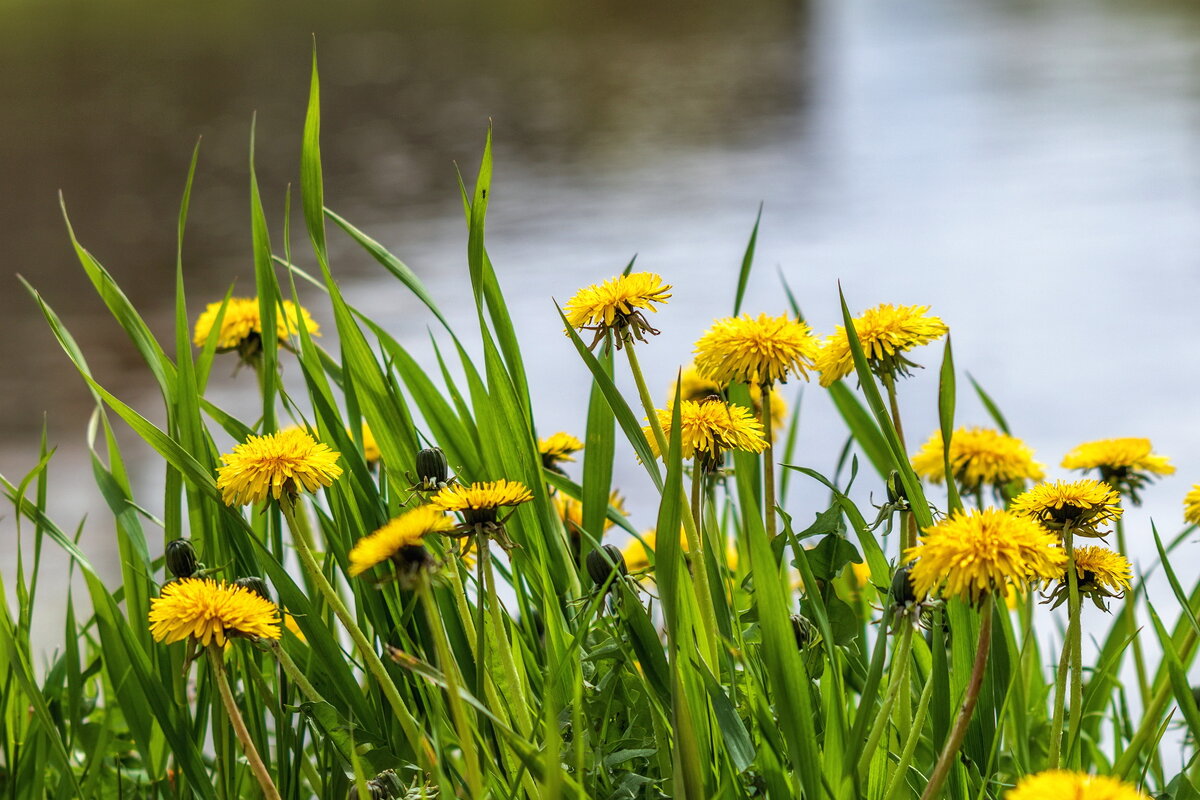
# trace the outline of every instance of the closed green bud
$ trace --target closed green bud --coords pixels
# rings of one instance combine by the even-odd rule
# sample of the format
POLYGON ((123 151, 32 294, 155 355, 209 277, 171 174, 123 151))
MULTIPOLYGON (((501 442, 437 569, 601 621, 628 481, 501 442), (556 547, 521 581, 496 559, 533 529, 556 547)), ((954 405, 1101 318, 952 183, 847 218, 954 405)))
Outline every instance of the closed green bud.
POLYGON ((605 584, 612 576, 627 574, 627 569, 621 550, 610 543, 588 553, 586 561, 587 572, 597 586, 605 584))
POLYGON ((806 618, 798 614, 792 614, 790 619, 797 648, 802 650, 812 640, 815 633, 815 629, 812 623, 806 618))
POLYGON ((426 489, 437 489, 444 485, 449 479, 448 461, 443 451, 437 447, 421 449, 416 456, 416 468, 418 480, 420 487, 426 489))
POLYGON ((892 470, 889 475, 886 482, 887 496, 888 503, 893 505, 907 503, 907 499, 904 487, 897 470, 892 470))
POLYGON ((269 589, 265 581, 261 577, 253 576, 237 578, 234 583, 239 586, 248 590, 271 602, 273 602, 269 589))
POLYGON ((906 566, 899 569, 895 572, 889 592, 892 603, 897 606, 904 607, 916 602, 917 599, 911 578, 911 567, 906 566))
POLYGON ((177 578, 191 578, 201 567, 194 549, 189 540, 181 538, 167 543, 165 550, 165 561, 167 569, 177 578))

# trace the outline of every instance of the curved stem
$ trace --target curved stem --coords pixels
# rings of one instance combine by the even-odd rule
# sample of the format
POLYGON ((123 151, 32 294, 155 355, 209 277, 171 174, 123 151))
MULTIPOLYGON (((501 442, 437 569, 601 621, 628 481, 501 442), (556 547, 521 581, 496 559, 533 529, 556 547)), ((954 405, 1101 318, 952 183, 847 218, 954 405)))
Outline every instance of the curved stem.
POLYGON ((267 646, 281 666, 288 677, 300 690, 303 695, 312 703, 324 703, 325 699, 315 688, 284 649, 278 640, 268 640, 267 646))
POLYGON ((647 414, 648 422, 661 456, 665 458, 668 451, 668 444, 638 360, 635 354, 632 343, 627 343, 624 348, 633 378, 643 407, 647 414))
POLYGON ((981 620, 979 636, 975 657, 962 705, 949 736, 946 741, 926 789, 921 796, 921 800, 932 800, 940 795, 941 790, 958 755, 974 710, 983 681, 990 645, 993 620, 993 594, 988 594, 984 599, 981 611, 981 620))
POLYGON ((263 792, 264 797, 268 800, 282 800, 279 792, 274 783, 251 738, 242 716, 235 702, 224 669, 222 649, 214 643, 206 648, 210 663, 228 719, 241 744, 249 765, 263 792))
POLYGON ((325 577, 313 554, 311 536, 304 514, 298 514, 293 500, 285 496, 280 502, 281 509, 292 533, 294 545, 302 565, 317 589, 346 629, 362 657, 368 671, 375 680, 404 731, 405 736, 417 759, 424 766, 432 770, 431 751, 428 743, 420 733, 415 720, 405 704, 379 656, 334 588, 325 577))

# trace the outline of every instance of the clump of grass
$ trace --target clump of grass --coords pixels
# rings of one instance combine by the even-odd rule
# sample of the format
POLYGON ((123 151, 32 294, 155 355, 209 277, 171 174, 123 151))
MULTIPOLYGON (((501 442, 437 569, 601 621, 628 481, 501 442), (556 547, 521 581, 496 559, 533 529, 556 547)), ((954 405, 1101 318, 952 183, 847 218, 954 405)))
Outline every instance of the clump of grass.
POLYGON ((1107 483, 1039 484, 1043 471, 977 383, 974 388, 997 429, 956 428, 957 378, 947 325, 922 306, 881 306, 855 318, 843 298, 843 325, 821 341, 793 307, 742 314, 758 224, 732 291, 731 316, 698 331, 697 372, 681 373, 665 407, 655 407, 636 350, 654 345, 649 315, 671 298, 666 278, 628 270, 580 291, 560 312, 566 338, 593 378, 582 438, 540 430, 515 331, 483 239, 491 176, 490 136, 473 191, 463 187, 469 278, 483 356, 473 360, 415 274, 366 234, 325 207, 319 149, 319 84, 314 64, 301 167, 301 201, 319 273, 310 276, 271 246, 253 168, 250 173, 256 299, 205 296, 196 326, 185 293, 182 243, 196 155, 182 196, 173 342, 158 341, 105 269, 71 236, 84 273, 140 352, 160 390, 167 423, 160 428, 93 378, 81 348, 34 287, 27 288, 98 402, 94 470, 112 512, 123 580, 107 587, 65 530, 47 516, 49 448, 25 480, 1 484, 16 513, 35 529, 32 562, 19 553, 15 610, 0 614, 0 787, 11 797, 295 798, 967 798, 1195 796, 1200 713, 1188 681, 1200 633, 1200 585, 1185 590, 1166 556, 1194 527, 1165 543, 1150 530, 1181 613, 1169 629, 1119 552, 1076 546, 1078 536, 1124 538, 1123 514, 1169 465, 1146 446, 1091 448, 1088 463, 1107 483), (423 372, 405 346, 343 299, 327 255, 328 220, 377 261, 438 320, 438 374, 423 372), (818 374, 847 425, 846 481, 793 462, 798 416, 782 421, 779 388, 818 374), (28 635, 46 540, 65 550, 87 589, 86 609, 68 595, 64 644, 45 670, 35 670, 28 635), (618 439, 630 443, 659 499, 655 528, 624 556, 605 531, 633 532, 612 477, 618 439), (901 419, 901 380, 940 341, 939 429, 911 460, 901 419), (161 520, 142 515, 112 428, 118 417, 158 453, 167 479, 161 520), (226 357, 251 367, 263 413, 240 421, 205 397, 209 374, 226 357), (783 507, 779 484, 805 477, 830 489, 828 508, 783 507), (851 482, 874 485, 886 505, 866 514, 849 495, 851 482), (326 304, 337 347, 322 347, 308 306, 326 304), (1066 636, 1055 636, 1037 598, 1066 604, 1066 636), (1161 740, 1181 719, 1182 767, 1164 758, 1161 740), (279 378, 282 361, 303 377, 303 396, 290 395, 279 378), (931 503, 923 480, 945 484, 945 506, 931 503), (1083 659, 1082 614, 1099 650, 1083 659), (632 403, 618 387, 626 368, 637 391, 632 403), (582 448, 581 481, 569 463, 582 448))

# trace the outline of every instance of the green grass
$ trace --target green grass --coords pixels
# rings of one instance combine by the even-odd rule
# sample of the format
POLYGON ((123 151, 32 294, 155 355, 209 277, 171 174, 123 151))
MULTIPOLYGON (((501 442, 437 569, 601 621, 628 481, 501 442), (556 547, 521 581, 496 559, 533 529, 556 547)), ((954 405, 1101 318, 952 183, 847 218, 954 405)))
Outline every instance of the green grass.
MULTIPOLYGON (((198 148, 187 176, 180 210, 174 341, 159 341, 103 266, 70 234, 81 267, 105 306, 128 334, 157 385, 167 420, 160 428, 93 377, 82 348, 33 286, 25 287, 97 401, 90 456, 97 485, 111 513, 121 582, 108 586, 76 545, 79 531, 48 518, 50 450, 44 441, 36 468, 19 480, 0 479, 22 527, 16 574, 2 576, 18 603, 0 611, 0 789, 7 798, 249 798, 262 796, 222 707, 214 672, 203 659, 185 667, 185 646, 154 643, 147 627, 148 608, 164 581, 164 543, 185 536, 220 577, 262 576, 305 636, 283 635, 282 649, 307 681, 296 681, 261 643, 234 641, 224 664, 251 739, 282 797, 703 798, 912 798, 921 796, 968 684, 980 611, 957 600, 935 607, 928 632, 898 622, 888 594, 907 517, 924 529, 936 520, 881 388, 855 335, 851 339, 857 374, 828 389, 852 443, 832 480, 794 456, 797 413, 777 453, 781 482, 818 481, 830 490, 829 508, 780 508, 782 533, 772 539, 764 525, 761 463, 736 452, 722 481, 708 484, 689 506, 690 470, 676 432, 662 461, 650 457, 640 399, 622 394, 624 357, 571 335, 562 346, 583 360, 592 378, 579 481, 544 470, 537 446, 540 430, 522 352, 484 236, 492 170, 490 131, 474 187, 462 186, 467 264, 462 294, 474 300, 478 330, 455 332, 415 273, 364 231, 325 207, 320 156, 320 91, 314 60, 299 182, 303 218, 318 270, 311 276, 292 264, 291 242, 271 243, 251 154, 250 202, 255 282, 265 329, 271 330, 282 298, 324 308, 336 334, 319 339, 302 329, 289 350, 266 336, 257 376, 238 379, 263 400, 259 418, 240 420, 205 398, 209 375, 237 355, 217 353, 215 336, 198 349, 190 338, 195 309, 223 296, 214 286, 192 301, 185 295, 184 236, 198 148), (349 577, 347 554, 355 541, 418 501, 410 487, 416 452, 429 443, 442 447, 462 482, 508 478, 533 488, 534 500, 517 508, 506 527, 517 548, 474 569, 459 559, 450 540, 429 542, 443 566, 427 590, 349 577), (298 504, 296 526, 310 528, 322 577, 296 568, 296 531, 276 503, 252 512, 224 505, 215 480, 221 441, 302 423, 342 455, 343 477, 298 504), (686 553, 674 536, 659 536, 652 581, 619 577, 597 587, 583 565, 609 523, 635 530, 608 498, 622 441, 632 446, 659 498, 657 530, 677 531, 701 510, 703 554, 686 553), (438 327, 430 340, 439 369, 426 372, 410 348, 344 300, 329 258, 329 234, 355 242, 425 306, 438 327), (87 597, 68 596, 63 642, 45 668, 30 644, 32 611, 47 582, 38 569, 46 546, 65 551, 87 597), (115 426, 128 426, 156 453, 166 478, 161 520, 141 511, 158 503, 134 496, 115 426), (909 501, 887 539, 853 498, 868 488, 879 498, 891 473, 909 501), (582 500, 582 534, 575 545, 555 506, 554 491, 582 500), (373 467, 363 456, 362 423, 378 440, 382 464, 373 467), (279 379, 283 362, 304 388, 294 397, 279 379), (390 789, 367 783, 389 769, 398 774, 390 789), (350 628, 362 631, 373 657, 351 642, 350 628), (850 566, 862 563, 871 579, 860 586, 850 566)), ((1191 530, 1159 543, 1157 575, 1169 582, 1177 608, 1151 607, 1139 577, 1128 597, 1109 604, 1136 617, 1087 612, 1099 652, 1085 664, 1081 714, 1066 738, 1065 763, 1084 771, 1114 774, 1171 798, 1197 797, 1199 712, 1188 681, 1200 638, 1200 585, 1183 586, 1166 556, 1191 530), (1148 665, 1146 695, 1127 680, 1134 636, 1162 659, 1148 665), (1184 771, 1161 741, 1184 737, 1184 771)), ((979 701, 942 795, 957 800, 998 797, 1021 776, 1046 768, 1060 635, 1030 601, 1011 613, 999 602, 979 701)), ((937 415, 947 440, 955 424, 957 374, 948 339, 943 341, 937 415)), ((730 269, 731 313, 741 311, 759 230, 757 219, 742 261, 730 269)), ((1007 427, 996 402, 972 377, 973 388, 998 425, 1007 427)), ((946 512, 964 504, 952 482, 946 512)), ((844 322, 853 334, 850 304, 843 299, 844 322)))

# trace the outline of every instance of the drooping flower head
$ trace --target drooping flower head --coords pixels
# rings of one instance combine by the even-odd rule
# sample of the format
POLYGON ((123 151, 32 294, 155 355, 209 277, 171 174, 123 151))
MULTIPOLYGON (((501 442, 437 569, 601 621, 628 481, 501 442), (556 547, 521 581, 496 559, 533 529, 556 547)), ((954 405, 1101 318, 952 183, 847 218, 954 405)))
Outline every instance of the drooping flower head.
POLYGON ((1084 479, 1075 482, 1060 481, 1040 483, 1015 498, 1009 509, 1014 513, 1034 519, 1050 530, 1060 532, 1069 527, 1074 535, 1095 538, 1106 536, 1107 531, 1100 531, 1099 527, 1115 521, 1122 513, 1117 492, 1107 484, 1091 479, 1084 479))
POLYGON ((1005 793, 1005 800, 1046 800, 1050 798, 1057 800, 1150 800, 1149 796, 1139 791, 1133 786, 1114 777, 1089 775, 1085 773, 1062 770, 1048 770, 1021 778, 1016 787, 1005 793))
MULTIPOLYGON (((905 352, 939 339, 950 330, 937 316, 926 316, 930 306, 894 306, 890 304, 882 304, 864 312, 854 320, 854 326, 869 366, 875 375, 908 376, 911 369, 920 366, 903 356, 905 352)), ((820 384, 827 387, 855 370, 848 336, 845 327, 838 325, 833 334, 825 339, 814 363, 820 374, 820 384)))
POLYGON ((1130 437, 1088 442, 1077 446, 1064 457, 1062 464, 1063 468, 1084 471, 1096 469, 1102 480, 1130 499, 1135 505, 1140 503, 1139 492, 1157 476, 1174 474, 1175 468, 1166 457, 1152 453, 1152 446, 1149 439, 1130 437))
MULTIPOLYGON (((667 400, 666 407, 670 408, 673 404, 677 391, 682 400, 700 402, 714 395, 727 399, 726 391, 728 387, 701 375, 693 363, 682 370, 678 381, 672 385, 667 400)), ((786 424, 787 405, 778 390, 772 389, 770 393, 770 419, 772 430, 779 430, 786 424)), ((753 384, 748 387, 754 417, 761 419, 762 389, 758 384, 753 384)))
POLYGON ((431 564, 431 558, 422 543, 428 534, 449 532, 455 528, 455 522, 440 509, 429 505, 422 505, 401 514, 371 534, 358 540, 349 553, 349 575, 357 576, 377 565, 386 562, 393 562, 405 574, 431 564))
MULTIPOLYGON (((681 446, 683 459, 694 459, 706 469, 714 469, 720 466, 725 451, 738 449, 760 454, 766 447, 762 424, 743 407, 725 403, 717 398, 703 402, 683 401, 679 409, 681 446)), ((660 409, 655 412, 665 435, 669 441, 672 432, 673 412, 669 409, 660 409)), ((649 427, 642 429, 655 456, 662 457, 649 427)))
POLYGON ((700 375, 723 385, 734 383, 772 386, 794 376, 807 380, 807 370, 811 368, 820 345, 806 323, 785 314, 773 318, 764 313, 755 318, 746 315, 717 319, 695 344, 695 363, 700 375))
MULTIPOLYGON (((1040 480, 1044 477, 1043 465, 1033 460, 1033 451, 1021 440, 993 429, 974 427, 955 429, 950 446, 950 461, 958 487, 971 492, 982 486, 1002 487, 1017 481, 1040 480)), ((912 459, 912 467, 918 475, 935 483, 943 483, 945 478, 941 430, 935 432, 912 459)))
MULTIPOLYGON (((1095 546, 1073 548, 1078 588, 1082 596, 1089 597, 1099 609, 1107 611, 1104 600, 1108 598, 1119 597, 1131 586, 1132 571, 1130 562, 1121 554, 1103 547, 1095 546)), ((1069 565, 1064 564, 1063 569, 1050 588, 1048 599, 1053 600, 1055 608, 1067 599, 1069 591, 1069 565)))
POLYGON ((289 428, 274 434, 259 436, 251 435, 245 442, 234 447, 233 452, 220 456, 224 466, 218 468, 217 484, 227 505, 248 505, 263 501, 270 497, 278 500, 285 495, 292 497, 303 491, 313 492, 323 486, 329 486, 342 474, 342 468, 336 463, 340 455, 326 445, 315 441, 309 433, 299 428, 289 428))
POLYGON ((149 618, 151 635, 158 642, 172 643, 191 638, 204 647, 213 643, 223 647, 229 638, 256 638, 277 639, 281 636, 278 609, 273 603, 247 588, 206 579, 186 578, 173 581, 164 586, 160 596, 151 600, 149 618))
POLYGON ((588 348, 593 348, 604 339, 605 332, 612 331, 617 349, 634 340, 645 341, 645 334, 657 335, 659 331, 650 326, 642 311, 656 312, 655 304, 665 304, 670 297, 671 286, 664 283, 659 275, 647 272, 640 272, 620 276, 580 289, 562 308, 569 324, 576 329, 593 331, 596 335, 588 348))
POLYGON ((496 523, 500 508, 514 506, 533 500, 533 496, 529 489, 519 482, 502 479, 490 482, 474 483, 469 486, 457 485, 446 486, 430 498, 430 504, 435 507, 444 511, 461 513, 466 524, 471 525, 496 523))
POLYGON ((562 474, 562 469, 560 465, 564 462, 575 461, 574 454, 582 450, 585 445, 579 439, 565 432, 559 432, 547 437, 540 439, 538 445, 544 468, 562 474))
MULTIPOLYGON (((262 351, 262 328, 259 298, 231 298, 225 306, 225 312, 217 337, 216 352, 238 351, 244 361, 250 361, 262 351)), ((290 300, 283 300, 276 310, 276 334, 281 347, 290 347, 289 338, 298 334, 301 318, 308 333, 314 336, 320 336, 319 327, 308 311, 290 300)), ((194 328, 194 344, 198 347, 204 346, 216 322, 223 302, 216 302, 208 305, 198 318, 194 328)))
POLYGON ((912 563, 911 580, 918 598, 923 599, 937 590, 944 597, 958 597, 977 604, 987 594, 998 594, 1002 599, 1010 583, 1022 592, 1029 583, 1058 577, 1066 560, 1065 552, 1057 545, 1059 538, 1030 519, 992 508, 981 511, 958 512, 925 530, 917 546, 904 550, 904 563, 912 563))
POLYGON ((1200 484, 1194 484, 1184 498, 1184 520, 1189 523, 1194 524, 1200 524, 1200 484))

